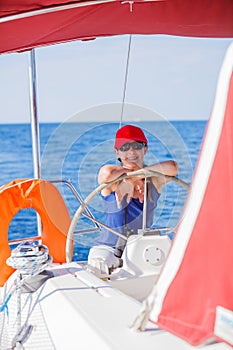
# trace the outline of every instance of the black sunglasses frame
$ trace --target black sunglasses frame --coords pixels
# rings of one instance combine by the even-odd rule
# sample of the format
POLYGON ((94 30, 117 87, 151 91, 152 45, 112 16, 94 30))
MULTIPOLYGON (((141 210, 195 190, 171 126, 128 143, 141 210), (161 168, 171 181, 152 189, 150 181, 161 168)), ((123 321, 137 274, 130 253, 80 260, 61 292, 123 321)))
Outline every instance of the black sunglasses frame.
POLYGON ((129 150, 131 146, 134 150, 140 150, 147 145, 143 142, 139 142, 135 141, 136 142, 128 142, 123 145, 119 148, 117 149, 121 151, 121 152, 125 152, 129 150))

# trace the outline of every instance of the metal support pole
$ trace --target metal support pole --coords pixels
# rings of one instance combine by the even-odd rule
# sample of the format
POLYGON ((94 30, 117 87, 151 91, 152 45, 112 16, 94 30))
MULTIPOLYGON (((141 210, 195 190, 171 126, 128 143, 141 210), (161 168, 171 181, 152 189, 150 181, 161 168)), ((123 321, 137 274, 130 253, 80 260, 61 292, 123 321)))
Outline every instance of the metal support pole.
POLYGON ((36 81, 36 68, 35 55, 35 51, 33 48, 31 51, 30 49, 29 64, 29 81, 30 103, 30 111, 31 127, 32 147, 33 161, 34 177, 37 178, 41 178, 40 154, 40 149, 39 126, 38 115, 37 104, 36 81))
MULTIPOLYGON (((30 104, 30 116, 31 128, 32 148, 33 166, 34 174, 34 178, 41 178, 41 174, 40 153, 40 147, 39 126, 39 122, 37 106, 36 80, 36 70, 35 49, 31 49, 29 56, 29 82, 30 104)), ((37 215, 37 223, 38 235, 41 236, 41 219, 38 213, 37 215)))
POLYGON ((145 176, 144 183, 144 194, 143 211, 143 217, 142 228, 144 231, 147 227, 147 219, 146 221, 147 217, 147 179, 145 176))

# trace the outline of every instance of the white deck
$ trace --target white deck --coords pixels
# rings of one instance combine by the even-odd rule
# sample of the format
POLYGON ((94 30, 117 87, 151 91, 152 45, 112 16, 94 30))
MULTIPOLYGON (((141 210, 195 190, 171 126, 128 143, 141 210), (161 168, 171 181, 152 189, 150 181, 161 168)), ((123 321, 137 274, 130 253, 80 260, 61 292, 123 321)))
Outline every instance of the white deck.
MULTIPOLYGON (((68 265, 52 267, 56 277, 47 280, 41 288, 35 293, 23 294, 22 299, 23 311, 22 320, 33 326, 32 332, 23 346, 25 350, 40 349, 55 349, 60 350, 71 349, 124 350, 150 349, 163 350, 190 350, 194 348, 185 342, 172 335, 160 330, 154 324, 148 324, 146 332, 134 332, 131 327, 141 308, 141 303, 111 286, 108 281, 103 281, 83 269, 80 264, 72 263, 68 265)), ((9 301, 9 317, 0 312, 1 328, 4 327, 3 341, 0 348, 4 350, 11 346, 10 341, 16 331, 16 294, 9 301)), ((231 348, 221 343, 203 347, 212 350, 226 350, 231 348)))

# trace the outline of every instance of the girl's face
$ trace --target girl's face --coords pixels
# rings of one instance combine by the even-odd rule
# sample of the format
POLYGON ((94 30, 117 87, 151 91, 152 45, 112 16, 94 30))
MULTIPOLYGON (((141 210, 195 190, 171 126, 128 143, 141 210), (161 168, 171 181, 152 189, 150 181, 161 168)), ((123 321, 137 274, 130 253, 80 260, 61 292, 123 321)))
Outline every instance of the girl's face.
POLYGON ((143 167, 144 163, 144 155, 146 154, 148 147, 144 144, 133 141, 132 142, 128 142, 118 149, 115 149, 115 152, 118 159, 119 157, 121 161, 123 166, 127 168, 132 170, 136 170, 143 167))

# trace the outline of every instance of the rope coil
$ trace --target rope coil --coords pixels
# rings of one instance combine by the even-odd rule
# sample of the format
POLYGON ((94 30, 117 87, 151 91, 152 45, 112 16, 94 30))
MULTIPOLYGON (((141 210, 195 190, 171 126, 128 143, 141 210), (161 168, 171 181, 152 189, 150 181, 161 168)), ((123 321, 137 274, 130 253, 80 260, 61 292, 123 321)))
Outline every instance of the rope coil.
POLYGON ((6 261, 7 264, 17 270, 23 275, 28 275, 33 276, 42 272, 52 261, 52 257, 48 253, 48 249, 46 246, 37 244, 33 241, 27 241, 18 245, 12 252, 10 257, 6 261))
POLYGON ((6 261, 7 264, 17 270, 19 275, 20 274, 25 276, 20 279, 16 278, 16 283, 11 291, 7 296, 4 301, 0 306, 0 312, 8 309, 8 303, 13 293, 19 291, 21 286, 31 277, 39 274, 46 269, 46 267, 50 265, 52 261, 52 257, 48 253, 48 249, 45 245, 40 245, 33 241, 27 241, 20 244, 13 250, 12 249, 11 255, 6 261))
POLYGON ((0 305, 0 312, 4 312, 6 309, 6 314, 9 315, 8 307, 8 303, 14 293, 16 293, 17 310, 16 325, 17 331, 12 344, 12 348, 23 349, 23 344, 26 340, 30 333, 32 329, 32 325, 24 326, 22 327, 21 313, 22 309, 21 304, 21 288, 31 277, 39 274, 46 269, 47 265, 48 267, 52 261, 52 257, 48 253, 48 249, 46 246, 38 244, 34 241, 25 241, 12 250, 11 255, 6 261, 7 264, 17 270, 17 276, 13 287, 6 297, 2 305, 0 305))

